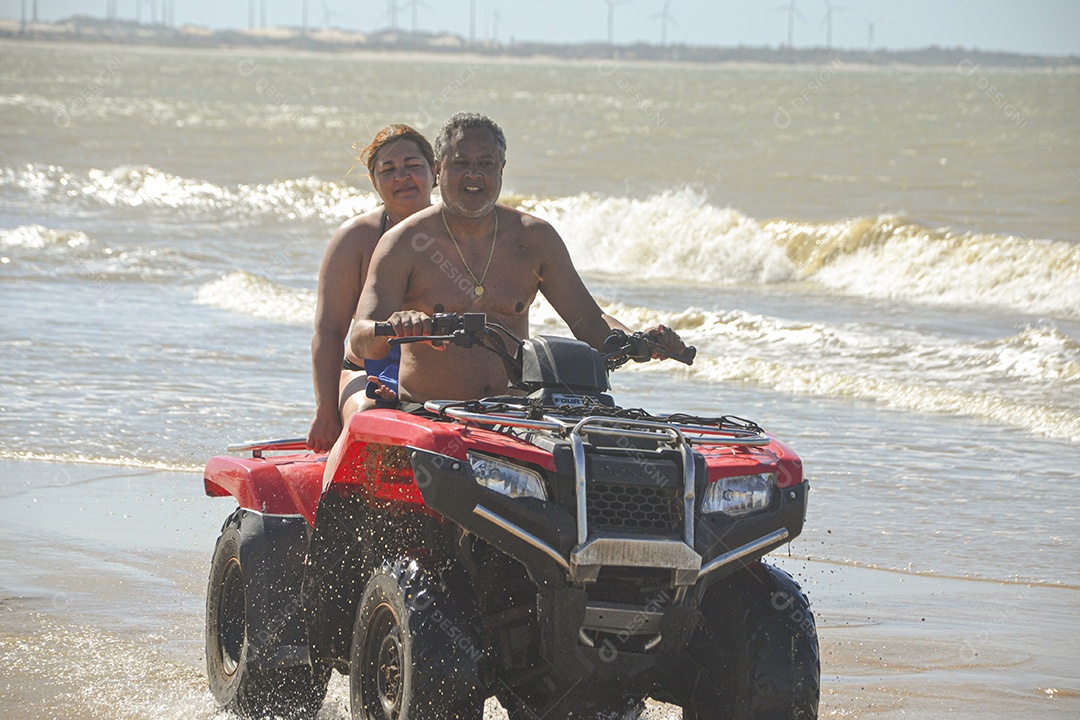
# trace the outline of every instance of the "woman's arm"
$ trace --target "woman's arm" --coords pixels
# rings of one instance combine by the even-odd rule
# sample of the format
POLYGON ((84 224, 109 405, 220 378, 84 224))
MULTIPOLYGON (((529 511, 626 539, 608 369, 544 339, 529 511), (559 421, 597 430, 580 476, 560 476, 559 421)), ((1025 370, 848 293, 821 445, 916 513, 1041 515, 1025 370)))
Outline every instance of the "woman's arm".
POLYGON ((349 221, 341 226, 332 239, 324 256, 320 271, 314 332, 311 344, 314 393, 316 402, 316 412, 308 433, 307 443, 309 448, 318 452, 328 451, 341 433, 342 425, 339 404, 340 383, 345 342, 360 293, 371 254, 378 239, 379 225, 368 217, 369 213, 349 221))

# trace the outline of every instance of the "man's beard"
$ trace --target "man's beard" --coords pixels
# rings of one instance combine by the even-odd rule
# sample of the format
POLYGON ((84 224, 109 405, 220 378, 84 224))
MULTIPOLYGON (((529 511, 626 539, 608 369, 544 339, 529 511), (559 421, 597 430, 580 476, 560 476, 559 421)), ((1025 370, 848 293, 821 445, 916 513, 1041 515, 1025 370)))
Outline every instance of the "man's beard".
POLYGON ((483 217, 492 212, 497 202, 497 197, 493 198, 478 209, 470 210, 463 207, 458 203, 443 196, 443 203, 446 208, 452 211, 452 213, 461 217, 472 219, 477 219, 483 217))

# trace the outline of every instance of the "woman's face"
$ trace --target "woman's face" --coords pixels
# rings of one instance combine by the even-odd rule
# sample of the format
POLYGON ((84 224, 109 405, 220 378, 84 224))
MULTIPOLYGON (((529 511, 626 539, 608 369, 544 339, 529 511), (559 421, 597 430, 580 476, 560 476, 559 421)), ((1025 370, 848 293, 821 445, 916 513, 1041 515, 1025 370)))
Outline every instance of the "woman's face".
POLYGON ((402 139, 387 144, 377 152, 373 171, 370 176, 374 187, 384 202, 388 212, 398 221, 430 205, 430 197, 435 181, 433 170, 414 141, 402 139))

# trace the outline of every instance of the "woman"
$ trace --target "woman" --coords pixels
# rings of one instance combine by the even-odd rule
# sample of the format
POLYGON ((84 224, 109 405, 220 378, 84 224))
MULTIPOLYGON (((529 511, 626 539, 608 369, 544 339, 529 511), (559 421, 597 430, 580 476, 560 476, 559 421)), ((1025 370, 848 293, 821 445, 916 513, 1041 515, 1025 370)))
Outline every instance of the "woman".
POLYGON ((361 153, 360 160, 367 165, 372 185, 383 201, 383 205, 347 221, 335 233, 324 256, 320 272, 312 354, 316 412, 308 433, 307 446, 315 452, 330 451, 348 421, 362 406, 369 373, 376 375, 381 368, 365 367, 362 359, 345 357, 345 343, 375 247, 381 235, 398 222, 431 204, 431 192, 436 183, 434 155, 430 143, 417 131, 407 125, 392 125, 382 129, 361 153))

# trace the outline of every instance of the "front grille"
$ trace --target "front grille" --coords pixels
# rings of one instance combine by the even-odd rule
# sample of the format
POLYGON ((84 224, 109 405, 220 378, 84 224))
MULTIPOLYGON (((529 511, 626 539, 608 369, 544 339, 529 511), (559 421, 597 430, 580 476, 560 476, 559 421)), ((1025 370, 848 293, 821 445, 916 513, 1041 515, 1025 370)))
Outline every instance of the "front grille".
POLYGON ((605 531, 645 535, 680 536, 683 529, 683 501, 681 488, 668 486, 618 484, 592 480, 588 482, 587 503, 587 522, 590 531, 605 531))

